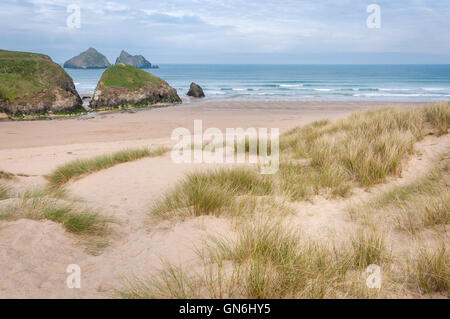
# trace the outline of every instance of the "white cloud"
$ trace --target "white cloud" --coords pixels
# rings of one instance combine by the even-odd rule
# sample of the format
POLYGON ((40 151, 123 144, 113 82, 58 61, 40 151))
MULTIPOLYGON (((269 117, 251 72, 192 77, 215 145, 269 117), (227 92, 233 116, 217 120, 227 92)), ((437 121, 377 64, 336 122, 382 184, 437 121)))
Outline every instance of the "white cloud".
POLYGON ((450 54, 450 37, 443 36, 450 28, 450 3, 446 0, 425 1, 421 0, 390 1, 377 0, 382 10, 382 29, 374 31, 365 27, 367 0, 320 1, 308 0, 274 0, 270 1, 248 0, 175 0, 155 1, 133 0, 125 2, 106 0, 2 0, 0 11, 0 43, 9 48, 19 47, 42 51, 56 52, 59 47, 73 47, 75 51, 88 44, 108 48, 113 52, 128 47, 173 55, 177 53, 180 58, 187 54, 196 56, 199 52, 211 55, 227 52, 240 53, 273 53, 287 54, 323 52, 414 52, 418 50, 423 52, 450 54), (82 15, 81 29, 69 33, 65 26, 67 4, 80 4, 82 15))
POLYGON ((129 10, 129 7, 125 5, 113 2, 107 2, 105 6, 105 9, 111 11, 125 11, 129 10))

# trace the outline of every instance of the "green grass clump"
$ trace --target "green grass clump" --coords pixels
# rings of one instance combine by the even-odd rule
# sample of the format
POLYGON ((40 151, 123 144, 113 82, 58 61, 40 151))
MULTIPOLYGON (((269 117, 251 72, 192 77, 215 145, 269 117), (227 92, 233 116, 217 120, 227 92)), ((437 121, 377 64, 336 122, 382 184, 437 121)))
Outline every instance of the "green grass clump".
MULTIPOLYGON (((159 275, 144 279, 132 278, 119 294, 127 298, 364 298, 397 294, 404 295, 405 283, 410 281, 422 291, 448 291, 448 253, 420 256, 410 270, 408 280, 404 280, 406 272, 401 273, 402 283, 392 281, 390 275, 402 268, 403 257, 393 254, 383 234, 377 231, 375 226, 369 231, 358 231, 347 240, 323 243, 300 236, 297 231, 276 218, 276 212, 260 215, 254 214, 260 207, 256 204, 240 211, 247 219, 238 219, 237 232, 224 238, 212 238, 206 249, 198 252, 203 259, 203 267, 188 270, 167 264, 159 275), (369 289, 366 284, 366 268, 373 264, 381 266, 383 279, 381 290, 369 289)), ((336 122, 320 121, 289 131, 281 137, 280 146, 281 164, 277 174, 267 176, 259 175, 255 168, 225 170, 191 174, 157 202, 152 211, 153 215, 163 219, 201 215, 236 216, 239 198, 254 199, 260 196, 270 200, 286 195, 290 200, 307 199, 314 195, 348 196, 353 186, 369 187, 382 182, 391 176, 399 176, 405 160, 414 153, 414 144, 433 130, 444 131, 443 116, 448 111, 448 105, 435 107, 410 109, 390 108, 357 113, 336 122)), ((425 227, 448 224, 449 203, 448 188, 448 169, 440 169, 407 185, 397 186, 382 194, 366 204, 353 208, 352 216, 376 214, 378 221, 387 218, 389 224, 406 222, 402 210, 417 214, 411 219, 425 227)))
POLYGON ((128 299, 182 299, 195 298, 199 297, 197 277, 196 279, 190 277, 182 268, 166 263, 162 271, 157 276, 150 276, 147 278, 134 277, 126 280, 124 286, 117 290, 118 297, 128 299))
POLYGON ((445 246, 434 250, 427 249, 422 249, 419 254, 413 265, 409 270, 409 279, 410 285, 419 289, 424 293, 429 294, 435 292, 440 292, 449 295, 450 283, 450 256, 445 246))
POLYGON ((235 169, 219 169, 214 171, 201 173, 194 173, 187 176, 184 180, 179 183, 161 199, 155 204, 150 214, 160 219, 184 218, 188 216, 213 215, 218 216, 226 212, 230 214, 239 210, 238 202, 235 197, 241 195, 257 195, 261 196, 268 195, 272 192, 272 184, 270 179, 265 177, 250 169, 244 168, 239 168, 235 169))
MULTIPOLYGON (((362 275, 366 261, 378 261, 382 267, 385 261, 379 258, 364 258, 364 262, 354 263, 354 246, 347 244, 340 247, 331 247, 303 238, 296 232, 276 221, 264 220, 254 220, 241 224, 236 238, 216 238, 211 241, 203 258, 204 264, 201 271, 188 271, 167 263, 160 274, 145 279, 133 278, 118 293, 125 298, 253 298, 257 299, 274 298, 322 298, 363 297, 376 296, 379 291, 369 291, 362 275)), ((372 249, 364 244, 358 248, 364 256, 372 256, 372 249), (366 248, 370 252, 363 252, 366 248)))
MULTIPOLYGON (((220 215, 233 201, 233 197, 244 194, 255 195, 267 195, 271 194, 284 195, 291 200, 308 200, 315 195, 325 195, 329 197, 345 197, 350 195, 354 186, 371 186, 385 181, 388 176, 400 176, 404 162, 414 151, 414 144, 425 135, 427 122, 435 126, 440 121, 434 120, 443 116, 425 114, 441 114, 447 112, 448 105, 442 106, 412 109, 392 108, 380 109, 356 113, 344 119, 334 122, 324 120, 291 130, 280 137, 280 165, 278 173, 264 178, 258 177, 251 170, 233 169, 221 174, 208 172, 191 176, 178 185, 154 206, 153 212, 160 217, 172 217, 176 214, 186 216, 197 216, 207 214, 220 215)), ((249 152, 249 142, 247 138, 244 150, 249 152)), ((439 216, 440 221, 446 216, 439 216)))
POLYGON ((9 186, 5 185, 0 183, 0 200, 2 200, 10 198, 11 194, 11 190, 9 186))
MULTIPOLYGON (((92 255, 100 255, 109 244, 109 235, 111 232, 110 224, 116 221, 109 217, 102 216, 99 212, 93 210, 79 200, 70 198, 65 190, 61 188, 44 188, 40 187, 24 190, 26 191, 14 191, 10 188, 7 189, 6 198, 13 200, 0 208, 0 221, 10 221, 24 218, 34 220, 49 220, 62 225, 66 231, 75 234, 79 238, 81 243, 85 246, 85 251, 92 255)), ((0 200, 2 199, 1 194, 3 189, 0 184, 0 200)))
POLYGON ((113 87, 121 87, 131 89, 135 89, 143 87, 145 85, 150 84, 156 86, 161 83, 164 83, 164 80, 152 74, 129 65, 115 65, 108 68, 103 74, 100 80, 106 88, 113 87))
POLYGON ((266 221, 261 223, 250 222, 239 231, 237 240, 218 240, 211 251, 216 260, 220 259, 231 260, 237 270, 241 272, 240 276, 244 283, 241 297, 248 298, 325 298, 341 296, 354 293, 352 286, 347 285, 347 280, 352 269, 364 270, 369 264, 385 265, 388 260, 388 251, 384 246, 383 237, 359 237, 340 247, 329 247, 314 241, 304 239, 296 232, 280 224, 266 221))
POLYGON ((348 196, 353 185, 367 187, 383 182, 390 176, 400 176, 404 162, 414 151, 414 143, 422 139, 426 133, 429 125, 440 135, 447 134, 450 112, 450 107, 448 103, 441 103, 415 109, 387 108, 355 113, 348 117, 335 122, 324 120, 312 123, 303 127, 294 128, 281 136, 280 141, 280 152, 281 160, 280 167, 281 183, 282 187, 292 200, 308 199, 311 195, 324 194, 340 197, 348 196))
POLYGON ((355 182, 363 186, 369 186, 384 181, 387 176, 397 175, 401 172, 402 161, 413 153, 413 143, 423 136, 423 117, 418 110, 391 109, 368 111, 354 114, 349 117, 334 123, 322 121, 289 131, 281 137, 280 146, 281 150, 280 154, 288 160, 308 159, 309 163, 307 167, 312 180, 311 186, 316 189, 321 188, 328 188, 337 193, 347 193, 339 189, 351 182, 355 182))
POLYGON ((146 157, 154 157, 159 156, 168 151, 163 146, 156 149, 143 148, 137 149, 129 149, 106 155, 102 155, 87 159, 74 160, 59 167, 46 177, 52 187, 59 187, 72 180, 98 171, 104 169, 106 169, 118 164, 136 160, 146 157))
POLYGON ((15 175, 12 173, 7 172, 3 171, 0 170, 0 179, 9 179, 7 180, 13 179, 15 175))
POLYGON ((441 103, 434 104, 425 108, 425 113, 427 120, 431 123, 435 130, 437 137, 448 133, 448 129, 450 125, 450 102, 443 102, 441 103))
MULTIPOLYGON (((292 200, 308 200, 315 195, 325 195, 329 197, 345 197, 350 195, 354 186, 368 187, 385 181, 390 176, 400 176, 405 160, 414 153, 414 143, 423 138, 427 129, 427 123, 435 127, 441 126, 443 115, 448 113, 450 107, 446 104, 413 109, 397 108, 379 109, 355 113, 348 117, 335 122, 324 120, 291 130, 280 137, 280 165, 278 173, 267 177, 264 184, 271 185, 271 193, 285 195, 292 200)), ((183 183, 183 187, 190 188, 184 192, 181 186, 166 196, 166 204, 172 208, 167 209, 159 202, 157 212, 172 210, 177 207, 194 207, 195 214, 215 213, 219 211, 218 207, 222 207, 230 203, 230 195, 236 190, 235 186, 210 174, 211 176, 202 175, 202 181, 196 182, 196 187, 192 187, 195 180, 183 183), (206 202, 200 199, 203 186, 206 198, 214 195, 217 199, 217 208, 206 205, 198 210, 195 203, 206 202), (191 195, 198 199, 191 202, 183 199, 191 195), (215 182, 225 185, 223 189, 214 184, 215 182), (207 184, 203 179, 211 179, 207 184), (184 200, 186 204, 179 204, 184 200)), ((244 151, 248 152, 250 140, 245 139, 244 151)), ((240 176, 246 178, 239 169, 233 178, 240 176)), ((244 181, 238 181, 242 185, 250 185, 244 181)), ((247 190, 251 195, 253 190, 247 190)))
POLYGON ((386 247, 383 236, 376 234, 372 233, 366 234, 361 231, 354 237, 351 240, 352 253, 351 254, 351 264, 355 267, 364 269, 365 268, 372 264, 381 265, 386 264, 390 260, 390 256, 389 251, 386 247))
POLYGON ((216 241, 216 246, 213 251, 218 252, 226 259, 239 263, 245 262, 248 259, 256 256, 261 257, 278 264, 283 264, 290 259, 290 256, 295 255, 298 247, 299 238, 297 234, 291 230, 284 229, 279 223, 271 223, 267 221, 257 221, 240 228, 238 240, 232 241, 226 239, 216 241))
POLYGON ((59 206, 49 207, 45 208, 42 214, 42 218, 54 221, 60 223, 65 227, 67 231, 74 233, 81 234, 99 234, 103 232, 104 228, 103 221, 99 214, 86 209, 84 210, 78 210, 73 207, 69 205, 67 206, 59 206))
POLYGON ((14 196, 10 194, 9 198, 17 198, 16 202, 3 209, 0 213, 0 220, 14 220, 22 218, 37 220, 47 219, 62 224, 67 231, 73 233, 83 235, 91 235, 102 236, 106 234, 108 229, 107 224, 111 221, 88 208, 83 208, 77 203, 71 200, 67 199, 64 191, 60 189, 56 190, 41 188, 36 188, 18 193, 14 196))
POLYGON ((445 226, 450 223, 450 192, 448 186, 448 171, 440 167, 436 167, 423 177, 420 177, 408 184, 404 185, 395 186, 379 195, 367 202, 349 207, 348 211, 351 217, 356 220, 371 220, 371 218, 380 218, 390 225, 396 225, 398 229, 413 235, 430 227, 445 226))

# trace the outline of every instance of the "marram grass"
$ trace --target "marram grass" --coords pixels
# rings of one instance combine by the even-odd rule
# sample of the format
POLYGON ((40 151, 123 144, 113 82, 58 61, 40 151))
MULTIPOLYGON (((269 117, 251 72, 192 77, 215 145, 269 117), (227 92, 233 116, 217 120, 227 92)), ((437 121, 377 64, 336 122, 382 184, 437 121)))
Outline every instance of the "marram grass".
POLYGON ((11 188, 7 185, 0 183, 0 200, 2 200, 10 198, 11 194, 11 188))
MULTIPOLYGON (((203 261, 203 266, 188 269, 167 263, 157 275, 130 279, 118 292, 123 298, 372 298, 410 294, 421 296, 433 292, 448 292, 449 273, 448 268, 448 253, 445 249, 423 252, 409 260, 411 251, 395 256, 382 231, 363 228, 342 241, 322 243, 306 238, 275 217, 285 209, 270 210, 268 214, 258 216, 259 205, 248 205, 241 212, 237 232, 231 236, 210 239, 206 248, 198 252, 203 261), (382 289, 369 289, 366 284, 366 267, 372 264, 380 265, 383 275, 382 289), (394 277, 402 266, 409 268, 394 277), (255 218, 264 216, 268 219, 255 218)), ((261 198, 274 200, 285 195, 292 200, 307 199, 314 195, 348 196, 354 186, 368 187, 384 182, 389 177, 400 175, 405 161, 415 152, 414 144, 428 134, 439 136, 448 133, 449 104, 445 103, 421 108, 386 108, 356 113, 347 118, 332 122, 325 120, 291 130, 281 137, 281 164, 278 174, 263 177, 253 168, 241 168, 191 174, 163 196, 153 207, 152 215, 162 219, 193 217, 202 215, 237 216, 235 203, 240 199, 261 198)), ((387 208, 395 212, 405 209, 419 211, 418 221, 424 226, 448 224, 448 194, 447 172, 438 171, 407 185, 396 187, 374 199, 370 206, 359 206, 357 210, 375 210, 387 208)))
POLYGON ((110 154, 97 156, 92 158, 75 160, 68 163, 64 164, 53 171, 50 175, 46 176, 51 186, 56 187, 62 186, 70 181, 101 170, 106 169, 118 164, 132 161, 147 157, 155 157, 164 154, 168 150, 164 147, 159 147, 155 149, 144 148, 128 149, 120 151, 110 154))
POLYGON ((159 274, 143 278, 130 278, 118 292, 121 297, 128 298, 254 298, 258 299, 275 298, 359 298, 376 297, 379 292, 367 288, 363 273, 365 265, 369 262, 378 262, 380 266, 388 267, 390 251, 378 244, 384 240, 380 237, 375 240, 372 237, 356 248, 351 241, 338 246, 330 246, 306 239, 293 230, 276 221, 256 220, 242 224, 235 239, 225 238, 212 239, 202 259, 204 263, 202 269, 195 271, 167 264, 159 274))
POLYGON ((415 235, 427 229, 442 229, 450 224, 450 192, 448 182, 449 171, 440 163, 433 168, 424 176, 419 177, 407 184, 394 186, 378 195, 366 202, 350 206, 348 212, 351 218, 356 221, 360 221, 370 223, 372 219, 378 218, 396 229, 407 233, 411 235, 415 235))
POLYGON ((69 232, 81 235, 87 235, 104 236, 108 231, 108 224, 112 220, 102 216, 97 212, 74 201, 66 198, 64 194, 59 190, 55 191, 50 189, 37 188, 14 194, 10 191, 8 197, 16 200, 4 208, 0 213, 0 220, 16 220, 22 218, 37 220, 50 220, 61 224, 69 232))
POLYGON ((447 297, 450 297, 450 255, 447 248, 444 246, 434 249, 422 249, 409 268, 409 283, 412 288, 418 289, 423 293, 429 294, 437 292, 447 294, 447 297))
POLYGON ((0 179, 10 180, 14 178, 15 175, 13 173, 7 172, 0 170, 0 179))
POLYGON ((235 168, 191 174, 166 193, 152 208, 153 216, 163 219, 170 219, 177 216, 183 218, 190 216, 227 214, 233 216, 233 205, 236 197, 244 195, 255 196, 267 196, 274 195, 286 197, 293 201, 310 199, 315 195, 324 195, 328 197, 348 197, 355 186, 368 187, 384 182, 389 176, 400 176, 404 163, 414 152, 414 143, 422 139, 430 129, 434 131, 438 127, 442 134, 443 120, 449 113, 450 107, 447 103, 419 108, 388 108, 359 112, 335 122, 324 120, 291 130, 280 137, 280 166, 277 174, 262 176, 253 168, 235 168))
POLYGON ((160 220, 178 218, 182 219, 190 216, 211 215, 218 216, 224 214, 232 214, 240 211, 243 207, 235 197, 240 196, 250 195, 259 196, 263 196, 271 194, 272 190, 272 183, 270 179, 257 173, 256 171, 246 168, 228 169, 224 168, 211 171, 189 174, 186 177, 154 204, 150 214, 160 220))

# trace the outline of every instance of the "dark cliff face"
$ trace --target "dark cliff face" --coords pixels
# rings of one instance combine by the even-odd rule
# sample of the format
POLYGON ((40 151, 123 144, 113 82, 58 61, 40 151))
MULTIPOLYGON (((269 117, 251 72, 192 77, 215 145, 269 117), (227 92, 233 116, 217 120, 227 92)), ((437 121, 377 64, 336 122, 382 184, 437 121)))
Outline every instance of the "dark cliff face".
POLYGON ((170 87, 168 83, 156 76, 132 66, 120 63, 107 69, 103 74, 95 90, 90 106, 95 109, 102 108, 140 107, 145 107, 153 104, 162 103, 180 103, 182 102, 174 88, 170 87))
POLYGON ((83 52, 77 56, 72 58, 64 63, 64 68, 90 69, 107 68, 111 65, 105 56, 93 48, 89 48, 88 50, 83 52))
POLYGON ((52 61, 48 56, 34 53, 20 52, 0 50, 0 112, 4 112, 11 116, 30 115, 36 115, 45 114, 49 112, 69 112, 81 110, 82 101, 76 90, 73 82, 69 75, 57 64, 52 61))
POLYGON ((148 61, 141 55, 137 55, 133 56, 131 55, 127 52, 123 50, 122 51, 120 55, 116 60, 116 64, 122 63, 136 67, 141 69, 152 68, 152 64, 148 61))

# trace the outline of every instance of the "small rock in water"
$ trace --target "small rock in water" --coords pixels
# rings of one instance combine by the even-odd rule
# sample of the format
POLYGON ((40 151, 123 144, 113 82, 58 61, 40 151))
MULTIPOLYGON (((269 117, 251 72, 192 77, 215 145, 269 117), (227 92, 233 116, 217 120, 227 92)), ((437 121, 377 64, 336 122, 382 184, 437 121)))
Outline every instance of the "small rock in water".
POLYGON ((197 98, 201 98, 205 97, 205 95, 202 88, 197 84, 193 82, 192 82, 190 86, 190 88, 187 94, 189 96, 197 98))

